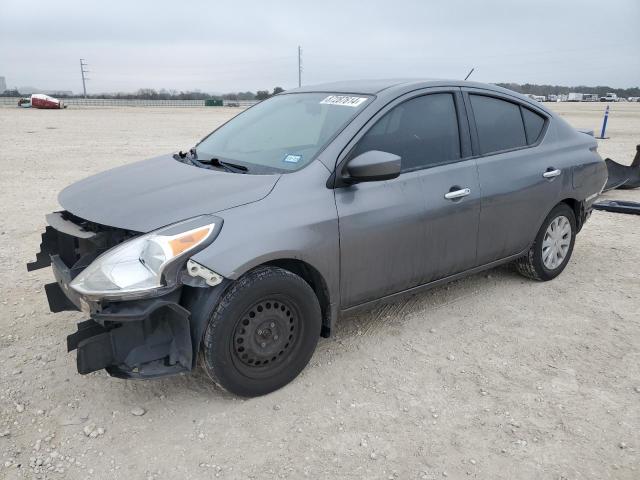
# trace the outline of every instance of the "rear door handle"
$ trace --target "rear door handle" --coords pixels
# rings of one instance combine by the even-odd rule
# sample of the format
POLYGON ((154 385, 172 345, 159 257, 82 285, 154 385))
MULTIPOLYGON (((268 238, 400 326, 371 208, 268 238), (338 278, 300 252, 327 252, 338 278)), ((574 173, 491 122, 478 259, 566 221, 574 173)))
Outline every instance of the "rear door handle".
POLYGON ((453 200, 467 196, 472 192, 469 188, 463 188, 465 189, 461 189, 447 192, 444 196, 444 198, 449 200, 453 200))
POLYGON ((559 169, 553 169, 553 167, 548 168, 542 175, 543 177, 548 179, 556 177, 560 175, 561 175, 562 171, 559 169))

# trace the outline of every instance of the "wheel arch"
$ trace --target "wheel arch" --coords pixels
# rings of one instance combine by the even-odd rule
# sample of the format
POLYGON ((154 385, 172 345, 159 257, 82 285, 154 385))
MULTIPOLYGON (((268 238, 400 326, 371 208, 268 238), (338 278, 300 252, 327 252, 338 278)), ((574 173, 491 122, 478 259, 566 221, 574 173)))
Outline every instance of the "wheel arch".
POLYGON ((556 206, 562 203, 566 204, 571 208, 574 213, 576 222, 577 230, 576 234, 580 231, 584 223, 584 203, 580 201, 573 198, 566 198, 559 202, 556 206))
POLYGON ((322 316, 322 325, 321 336, 327 338, 330 336, 331 330, 335 316, 334 308, 332 306, 328 285, 322 274, 313 266, 307 262, 299 259, 285 258, 270 260, 258 266, 271 266, 278 267, 291 272, 299 276, 308 283, 315 293, 320 305, 322 316))
MULTIPOLYGON (((584 223, 584 203, 571 197, 567 197, 559 201, 550 208, 538 222, 538 226, 536 230, 536 236, 539 231, 548 215, 559 205, 564 204, 568 206, 574 213, 576 221, 577 230, 576 233, 578 233, 582 227, 584 223)), ((531 240, 529 247, 532 245, 534 240, 531 240)))

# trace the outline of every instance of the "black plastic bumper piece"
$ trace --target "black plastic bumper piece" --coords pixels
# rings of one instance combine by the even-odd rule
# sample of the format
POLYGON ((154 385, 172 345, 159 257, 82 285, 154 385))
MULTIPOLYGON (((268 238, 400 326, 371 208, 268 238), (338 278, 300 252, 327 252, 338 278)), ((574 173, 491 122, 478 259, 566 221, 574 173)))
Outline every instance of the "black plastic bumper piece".
POLYGON ((605 161, 608 173, 608 179, 603 191, 611 190, 616 188, 623 189, 632 189, 640 187, 640 145, 636 145, 636 154, 631 165, 622 165, 608 158, 605 161))
POLYGON ((106 328, 92 320, 87 320, 77 324, 78 331, 68 336, 67 339, 67 351, 70 352, 77 349, 80 343, 84 340, 108 331, 106 328))
POLYGON ((77 365, 78 373, 82 374, 86 374, 103 369, 112 364, 114 360, 112 338, 110 332, 106 332, 84 339, 78 344, 77 361, 77 365))
POLYGON ((593 206, 594 209, 616 213, 635 214, 640 216, 640 203, 636 202, 625 201, 615 200, 611 200, 607 201, 596 202, 593 206))
POLYGON ((77 367, 79 373, 86 374, 105 368, 111 373, 120 377, 134 377, 143 378, 159 376, 191 370, 193 365, 193 353, 190 329, 190 312, 177 304, 167 299, 158 298, 144 301, 124 302, 93 315, 93 319, 78 323, 78 331, 67 337, 68 351, 77 350, 77 367))
POLYGON ((65 311, 79 311, 78 307, 69 299, 59 284, 54 282, 54 283, 45 284, 44 288, 51 313, 57 313, 65 311))
POLYGON ((36 260, 33 262, 27 263, 27 271, 32 271, 50 266, 51 264, 50 255, 54 252, 57 247, 57 233, 51 226, 47 226, 44 233, 41 236, 41 241, 40 250, 36 255, 36 260))
POLYGON ((79 311, 81 306, 81 296, 71 288, 70 285, 72 279, 70 269, 64 263, 58 255, 51 255, 50 260, 54 276, 57 282, 56 284, 49 284, 45 286, 45 290, 51 311, 55 313, 63 311, 79 311), (59 298, 62 294, 66 299, 59 298), (56 289, 53 285, 57 285, 56 289))

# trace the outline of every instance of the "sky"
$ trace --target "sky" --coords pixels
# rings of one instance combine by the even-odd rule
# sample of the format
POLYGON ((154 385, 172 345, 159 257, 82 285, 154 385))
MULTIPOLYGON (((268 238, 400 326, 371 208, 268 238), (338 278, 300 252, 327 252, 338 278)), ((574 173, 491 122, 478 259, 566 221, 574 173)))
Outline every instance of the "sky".
POLYGON ((85 58, 89 69, 88 93, 123 92, 146 88, 177 90, 199 90, 210 93, 296 87, 298 82, 297 46, 302 45, 303 85, 349 79, 394 78, 463 78, 475 66, 471 80, 486 82, 542 83, 564 85, 605 85, 622 88, 640 85, 640 0, 480 0, 309 1, 137 0, 40 0, 0 0, 0 76, 5 76, 8 88, 30 86, 42 89, 82 91, 79 58, 85 58))

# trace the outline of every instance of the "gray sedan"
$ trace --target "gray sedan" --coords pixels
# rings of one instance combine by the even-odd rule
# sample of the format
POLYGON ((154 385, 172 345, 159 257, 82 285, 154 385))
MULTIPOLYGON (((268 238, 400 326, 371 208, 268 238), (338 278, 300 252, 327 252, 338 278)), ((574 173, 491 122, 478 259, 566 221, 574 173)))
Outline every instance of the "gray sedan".
POLYGON ((257 104, 215 130, 191 149, 116 168, 77 182, 59 193, 62 210, 49 214, 40 252, 29 270, 51 266, 56 280, 45 287, 51 311, 83 310, 88 317, 67 340, 69 350, 77 350, 77 370, 83 374, 102 369, 117 377, 148 378, 194 370, 199 358, 208 375, 223 388, 242 396, 264 395, 289 383, 309 362, 320 336, 328 337, 341 314, 395 299, 510 261, 524 276, 541 281, 553 280, 567 266, 577 237, 608 177, 594 138, 577 131, 539 103, 511 91, 484 84, 455 81, 374 81, 328 84, 289 91, 257 104))

